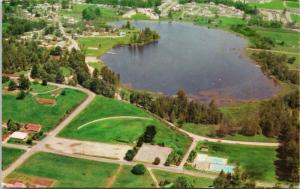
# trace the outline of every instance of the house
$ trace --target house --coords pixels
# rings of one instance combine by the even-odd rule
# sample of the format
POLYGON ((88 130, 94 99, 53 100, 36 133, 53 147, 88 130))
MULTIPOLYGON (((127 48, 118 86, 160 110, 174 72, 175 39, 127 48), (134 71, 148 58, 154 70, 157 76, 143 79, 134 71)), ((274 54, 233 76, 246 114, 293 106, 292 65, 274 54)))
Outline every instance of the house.
POLYGON ((33 132, 40 132, 42 127, 41 125, 37 124, 36 124, 29 123, 25 125, 25 127, 26 131, 33 132))
POLYGON ((120 31, 119 34, 119 36, 123 36, 122 37, 126 35, 126 32, 122 31, 120 31))
POLYGON ((17 131, 13 133, 10 135, 10 138, 13 138, 21 140, 25 140, 28 136, 28 134, 24 132, 21 132, 17 131))

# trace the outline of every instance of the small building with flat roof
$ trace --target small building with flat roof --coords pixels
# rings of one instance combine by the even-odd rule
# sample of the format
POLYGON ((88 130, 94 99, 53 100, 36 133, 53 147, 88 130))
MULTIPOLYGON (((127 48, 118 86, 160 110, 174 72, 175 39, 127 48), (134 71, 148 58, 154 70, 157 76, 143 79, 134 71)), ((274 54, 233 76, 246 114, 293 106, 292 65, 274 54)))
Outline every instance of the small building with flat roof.
POLYGON ((10 135, 10 138, 13 138, 21 140, 25 140, 28 136, 28 134, 24 132, 17 131, 13 133, 10 135))

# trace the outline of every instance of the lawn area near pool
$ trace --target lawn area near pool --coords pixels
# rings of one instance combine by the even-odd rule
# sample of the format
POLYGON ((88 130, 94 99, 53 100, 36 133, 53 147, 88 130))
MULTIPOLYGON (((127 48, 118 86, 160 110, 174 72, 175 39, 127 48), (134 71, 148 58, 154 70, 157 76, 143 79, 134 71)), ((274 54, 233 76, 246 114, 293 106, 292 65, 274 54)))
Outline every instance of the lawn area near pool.
POLYGON ((108 38, 110 37, 83 37, 78 39, 79 44, 85 48, 87 48, 86 51, 86 55, 89 56, 97 56, 97 57, 101 56, 108 51, 114 47, 118 45, 124 45, 129 44, 130 37, 129 36, 129 35, 124 36, 126 37, 117 37, 119 36, 108 38), (88 47, 96 48, 98 49, 88 49, 88 47))
POLYGON ((10 179, 22 179, 22 177, 40 177, 55 180, 54 187, 72 187, 70 188, 78 187, 82 188, 89 187, 105 187, 108 179, 112 176, 119 165, 117 164, 113 164, 75 158, 58 155, 50 153, 39 152, 33 155, 27 160, 18 168, 12 173, 5 178, 6 181, 10 179))
POLYGON ((151 177, 149 172, 147 171, 142 175, 136 175, 131 172, 132 166, 129 166, 125 165, 120 169, 122 169, 112 186, 112 187, 119 188, 155 188, 154 182, 153 181, 151 177))
POLYGON ((250 146, 246 145, 230 144, 226 144, 207 142, 199 142, 196 148, 196 151, 200 152, 201 148, 201 146, 208 147, 208 152, 201 152, 202 153, 208 153, 208 155, 219 157, 227 158, 229 166, 231 164, 235 165, 239 164, 239 166, 255 179, 264 181, 273 182, 277 182, 275 174, 275 169, 274 162, 276 159, 276 148, 274 147, 250 146))
POLYGON ((2 147, 2 170, 5 170, 8 166, 19 158, 25 151, 20 149, 4 147, 2 147))
POLYGON ((31 87, 31 92, 38 93, 46 92, 49 91, 53 90, 57 88, 56 86, 46 85, 46 86, 39 84, 33 84, 31 87))
POLYGON ((146 126, 151 125, 156 125, 157 133, 154 139, 154 143, 159 144, 163 144, 174 149, 183 152, 188 149, 191 141, 187 136, 165 125, 140 108, 137 107, 128 103, 112 99, 101 96, 97 96, 89 106, 82 112, 67 126, 57 135, 63 137, 84 140, 114 143, 126 143, 133 144, 143 133, 146 126), (151 119, 111 119, 92 123, 80 129, 77 128, 97 119, 112 117, 116 117, 119 116, 129 116, 149 118, 151 119))
POLYGON ((52 129, 58 125, 60 121, 85 99, 87 95, 81 91, 65 88, 66 95, 59 95, 56 99, 56 104, 52 106, 47 105, 36 102, 36 98, 55 98, 51 97, 51 93, 47 94, 33 96, 33 95, 29 94, 22 100, 17 100, 15 95, 8 94, 4 94, 2 98, 3 98, 3 121, 6 122, 10 119, 19 122, 23 123, 27 123, 42 124, 42 131, 46 132, 52 129))
MULTIPOLYGON (((212 133, 216 133, 214 132, 220 127, 217 125, 206 125, 189 123, 185 123, 182 128, 183 129, 192 133, 196 134, 200 136, 204 136, 214 138, 219 138, 216 136, 212 136, 212 133)), ((276 138, 271 138, 263 136, 265 135, 246 136, 238 134, 234 134, 236 135, 227 135, 221 139, 237 141, 258 142, 277 142, 276 138)))
POLYGON ((160 182, 166 180, 167 180, 170 182, 174 183, 178 177, 183 177, 187 178, 188 182, 193 184, 193 187, 198 188, 207 188, 213 184, 213 180, 208 178, 197 177, 184 174, 175 173, 158 170, 152 170, 152 171, 156 177, 159 183, 160 182))
POLYGON ((283 1, 281 0, 272 0, 271 2, 265 3, 258 3, 260 2, 252 3, 248 3, 254 7, 255 5, 257 8, 266 9, 270 9, 283 10, 284 8, 283 1))

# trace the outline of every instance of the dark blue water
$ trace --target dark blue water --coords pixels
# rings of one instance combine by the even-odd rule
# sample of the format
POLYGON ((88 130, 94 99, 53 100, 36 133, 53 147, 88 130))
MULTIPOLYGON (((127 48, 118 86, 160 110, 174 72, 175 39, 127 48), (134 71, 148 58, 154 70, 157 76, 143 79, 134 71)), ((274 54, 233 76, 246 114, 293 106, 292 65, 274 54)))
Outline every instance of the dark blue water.
MULTIPOLYGON (((106 54, 101 58, 110 68, 116 72, 120 73, 122 82, 126 84, 130 84, 135 89, 147 90, 159 92, 170 95, 175 94, 178 89, 183 89, 192 96, 199 99, 207 98, 228 98, 240 100, 268 98, 278 91, 278 88, 272 80, 263 75, 260 69, 245 55, 244 51, 247 44, 246 40, 224 31, 203 27, 195 26, 191 24, 181 23, 158 22, 142 21, 134 21, 133 25, 140 28, 149 27, 154 30, 158 31, 161 37, 159 41, 142 47, 134 47, 124 46, 115 48, 106 54)), ((115 23, 117 26, 121 23, 115 23)))

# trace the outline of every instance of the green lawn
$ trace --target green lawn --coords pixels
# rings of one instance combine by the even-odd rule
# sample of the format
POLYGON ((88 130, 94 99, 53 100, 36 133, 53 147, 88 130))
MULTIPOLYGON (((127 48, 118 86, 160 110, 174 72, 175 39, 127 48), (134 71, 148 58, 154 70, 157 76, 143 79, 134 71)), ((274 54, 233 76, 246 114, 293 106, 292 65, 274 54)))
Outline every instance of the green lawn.
POLYGON ((78 187, 83 188, 88 187, 92 187, 96 188, 105 186, 107 181, 114 173, 118 166, 117 164, 113 164, 94 161, 74 158, 48 153, 40 152, 33 155, 11 174, 5 180, 13 179, 19 175, 34 176, 47 178, 56 180, 55 187, 67 187, 71 188, 78 187))
POLYGON ((283 1, 281 0, 272 0, 271 2, 267 3, 260 3, 258 2, 254 3, 250 3, 250 5, 255 6, 258 8, 265 9, 272 9, 283 10, 284 8, 283 1))
POLYGON ((284 30, 278 30, 258 29, 257 32, 263 36, 269 37, 270 38, 274 40, 277 44, 275 48, 273 49, 277 50, 284 51, 298 52, 300 51, 299 42, 299 33, 297 32, 288 31, 284 30), (277 43, 282 43, 280 42, 284 41, 284 45, 280 45, 277 43))
POLYGON ((71 76, 71 72, 72 73, 70 69, 66 67, 62 67, 61 70, 62 68, 63 75, 64 77, 68 77, 71 76))
POLYGON ((55 89, 58 87, 49 85, 45 86, 40 84, 35 84, 31 86, 31 92, 38 93, 40 93, 50 91, 55 89))
POLYGON ((288 8, 299 8, 299 2, 293 1, 286 1, 286 4, 288 8))
POLYGON ((155 186, 151 177, 148 171, 146 171, 144 175, 135 175, 132 173, 131 172, 132 166, 130 166, 124 165, 121 172, 120 173, 113 184, 112 188, 113 187, 118 188, 154 188, 154 186, 155 186))
MULTIPOLYGON (((82 11, 86 8, 92 5, 82 4, 74 4, 72 9, 71 11, 67 10, 61 10, 61 15, 69 17, 73 17, 79 19, 83 18, 82 17, 82 11)), ((101 15, 101 17, 100 18, 105 20, 107 21, 118 20, 119 18, 117 11, 117 9, 105 7, 100 7, 101 15)))
POLYGON ((129 43, 129 39, 130 39, 129 35, 124 36, 126 37, 107 38, 101 37, 84 37, 79 39, 79 43, 83 48, 92 47, 97 48, 97 50, 91 49, 86 49, 86 55, 89 56, 97 56, 97 57, 101 56, 108 51, 114 47, 118 45, 124 45, 129 43))
POLYGON ((73 138, 81 140, 86 140, 103 142, 122 143, 128 143, 133 144, 144 131, 144 129, 147 125, 154 124, 157 129, 157 133, 154 139, 154 143, 163 143, 167 146, 169 146, 176 150, 183 152, 187 149, 191 141, 188 137, 166 126, 158 120, 137 120, 133 119, 115 120, 109 120, 93 123, 79 130, 77 128, 82 125, 94 120, 101 118, 116 116, 132 116, 147 117, 151 118, 151 116, 143 110, 131 104, 100 96, 97 96, 91 104, 65 128, 58 134, 61 137, 73 138))
MULTIPOLYGON (((18 122, 26 123, 30 122, 31 123, 41 124, 43 127, 43 131, 46 132, 52 129, 57 126, 61 119, 63 118, 86 98, 86 94, 80 91, 75 90, 71 89, 64 89, 66 92, 66 96, 60 95, 56 98, 56 104, 53 106, 44 105, 36 102, 33 95, 27 95, 25 99, 21 100, 16 100, 16 96, 8 94, 4 94, 2 98, 3 102, 3 121, 5 122, 11 119, 18 122)), ((43 95, 37 95, 37 97, 47 97, 51 94, 45 94, 43 95)))
POLYGON ((299 23, 300 21, 300 15, 296 14, 290 14, 292 21, 295 22, 299 23))
MULTIPOLYGON (((216 137, 212 137, 211 134, 212 133, 220 126, 216 125, 204 125, 200 124, 186 123, 185 125, 184 123, 183 129, 201 136, 205 136, 214 138, 218 138, 216 137)), ((274 138, 270 138, 263 136, 265 135, 246 136, 238 134, 234 135, 227 135, 221 139, 237 141, 261 142, 275 142, 278 141, 274 138)))
POLYGON ((137 13, 131 17, 131 19, 136 20, 151 20, 151 18, 144 14, 141 13, 137 13))
POLYGON ((89 62, 88 64, 92 67, 96 69, 96 67, 99 71, 106 65, 104 63, 100 62, 89 62))
MULTIPOLYGON (((275 147, 270 147, 252 146, 233 144, 226 144, 207 142, 200 142, 197 147, 195 151, 200 151, 200 147, 204 145, 208 147, 208 154, 214 156, 228 158, 229 164, 233 164, 237 165, 238 164, 255 179, 265 181, 272 182, 276 182, 274 160, 276 160, 276 154, 275 147)), ((203 153, 205 152, 200 152, 203 153)))
POLYGON ((19 158, 25 151, 20 149, 4 147, 2 147, 2 170, 5 170, 8 166, 19 158))
POLYGON ((186 177, 189 182, 192 183, 195 188, 207 188, 210 186, 212 186, 213 180, 208 178, 197 177, 183 174, 180 174, 169 172, 158 170, 153 170, 152 172, 154 173, 159 183, 160 182, 166 180, 167 180, 174 183, 178 177, 182 177, 180 176, 186 177))

